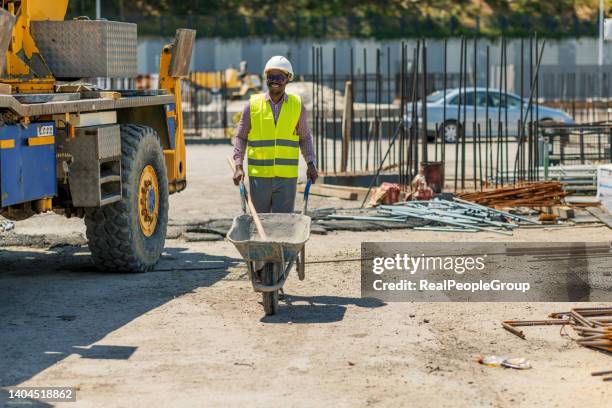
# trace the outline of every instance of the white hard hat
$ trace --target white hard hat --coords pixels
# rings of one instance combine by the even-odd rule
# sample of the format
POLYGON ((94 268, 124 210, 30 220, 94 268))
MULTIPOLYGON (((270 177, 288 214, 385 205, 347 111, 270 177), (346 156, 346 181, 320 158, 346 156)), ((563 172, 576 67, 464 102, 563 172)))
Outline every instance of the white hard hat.
POLYGON ((265 65, 264 72, 265 75, 270 70, 276 69, 284 72, 288 75, 288 79, 292 81, 293 75, 293 71, 292 66, 288 59, 283 56, 272 56, 265 65))

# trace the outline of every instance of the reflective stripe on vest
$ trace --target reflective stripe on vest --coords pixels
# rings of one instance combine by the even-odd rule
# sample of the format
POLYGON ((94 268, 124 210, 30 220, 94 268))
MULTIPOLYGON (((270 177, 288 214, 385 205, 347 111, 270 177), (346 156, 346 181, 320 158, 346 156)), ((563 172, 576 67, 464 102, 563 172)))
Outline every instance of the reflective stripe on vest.
POLYGON ((252 95, 250 99, 250 109, 251 129, 248 135, 248 176, 270 178, 274 177, 289 178, 297 178, 298 174, 299 150, 299 136, 294 132, 301 113, 301 100, 299 96, 287 93, 288 98, 282 104, 277 123, 275 125, 272 109, 264 94, 252 95))

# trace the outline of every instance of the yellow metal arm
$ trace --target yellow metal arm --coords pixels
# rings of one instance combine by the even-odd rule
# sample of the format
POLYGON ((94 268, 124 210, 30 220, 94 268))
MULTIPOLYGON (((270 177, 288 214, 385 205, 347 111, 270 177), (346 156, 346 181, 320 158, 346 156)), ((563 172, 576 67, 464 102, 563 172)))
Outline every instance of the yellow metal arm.
POLYGON ((177 191, 183 190, 186 177, 186 151, 185 147, 181 98, 181 79, 169 76, 169 69, 172 58, 172 45, 166 45, 163 49, 160 59, 160 65, 159 88, 168 90, 174 97, 175 109, 174 113, 175 117, 176 130, 175 135, 175 150, 164 150, 164 154, 168 173, 168 180, 171 187, 169 191, 173 192, 174 187, 177 191))
POLYGON ((6 56, 7 62, 6 70, 7 76, 0 81, 10 84, 15 92, 53 92, 55 81, 31 34, 31 22, 42 20, 64 20, 69 0, 1 0, 4 8, 17 17, 9 49, 6 56))
POLYGON ((161 52, 160 63, 159 88, 168 90, 174 97, 175 109, 174 116, 176 128, 175 137, 175 150, 164 150, 164 154, 168 173, 168 178, 170 185, 170 191, 175 192, 184 189, 186 185, 186 153, 184 135, 181 92, 181 78, 187 76, 195 38, 195 31, 191 30, 179 29, 173 43, 165 46, 161 52))

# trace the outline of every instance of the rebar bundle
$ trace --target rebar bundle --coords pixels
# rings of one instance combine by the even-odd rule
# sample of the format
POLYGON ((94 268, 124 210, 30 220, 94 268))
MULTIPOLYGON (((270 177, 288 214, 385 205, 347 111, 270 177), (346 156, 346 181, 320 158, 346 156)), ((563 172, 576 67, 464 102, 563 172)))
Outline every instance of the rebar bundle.
POLYGON ((511 333, 523 339, 526 339, 525 334, 516 327, 547 325, 568 325, 580 336, 574 340, 579 344, 586 347, 612 352, 612 307, 595 307, 593 308, 574 308, 567 312, 552 313, 548 316, 552 319, 531 321, 515 320, 509 320, 502 322, 502 326, 511 333))
POLYGON ((472 202, 487 206, 521 207, 548 206, 558 205, 562 204, 562 198, 572 193, 563 189, 564 183, 552 181, 545 182, 527 183, 521 185, 504 187, 489 191, 458 194, 463 199, 472 202))

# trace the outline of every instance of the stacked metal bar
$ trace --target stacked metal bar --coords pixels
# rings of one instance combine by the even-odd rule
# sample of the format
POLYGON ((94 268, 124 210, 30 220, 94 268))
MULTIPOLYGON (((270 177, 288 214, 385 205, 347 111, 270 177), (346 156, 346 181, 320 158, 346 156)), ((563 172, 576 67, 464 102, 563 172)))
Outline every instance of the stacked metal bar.
POLYGON ((525 326, 550 325, 570 325, 575 332, 581 337, 575 341, 579 344, 586 347, 612 352, 612 307, 595 307, 593 308, 576 308, 572 309, 568 312, 563 312, 553 313, 548 316, 552 319, 531 321, 511 320, 502 322, 502 325, 505 329, 523 339, 526 338, 523 332, 515 328, 525 326))
POLYGON ((571 326, 582 337, 575 341, 583 346, 608 351, 612 351, 612 307, 601 307, 599 308, 576 308, 572 309, 568 312, 554 313, 549 316, 555 318, 569 319, 571 326))
POLYGON ((499 188, 491 191, 468 193, 461 194, 461 198, 484 205, 491 206, 517 206, 528 207, 561 205, 564 197, 572 193, 571 191, 564 191, 564 183, 553 181, 528 183, 522 185, 499 188))
POLYGON ((420 219, 430 221, 430 225, 422 227, 417 227, 413 229, 435 231, 468 232, 486 231, 506 235, 512 235, 512 230, 518 227, 521 223, 540 224, 536 221, 455 198, 453 201, 438 199, 427 201, 415 201, 401 202, 394 205, 382 205, 377 208, 377 213, 370 215, 330 214, 325 219, 346 220, 381 221, 405 223, 410 219, 420 219))

